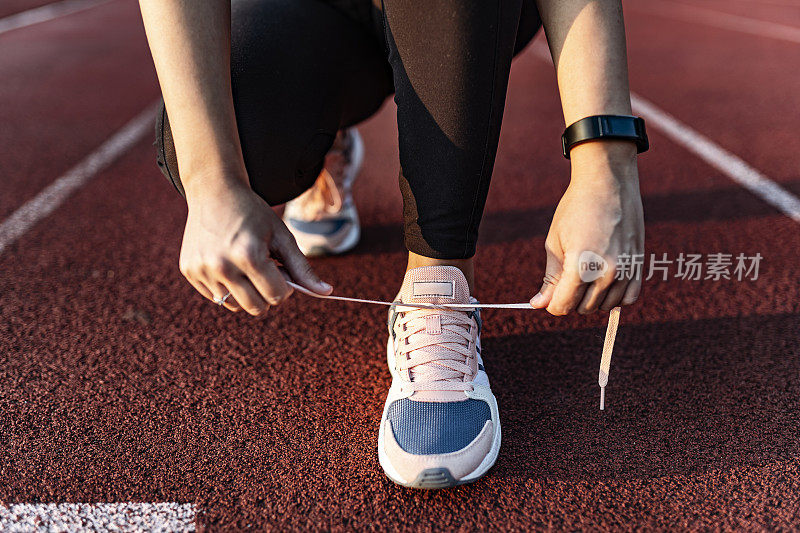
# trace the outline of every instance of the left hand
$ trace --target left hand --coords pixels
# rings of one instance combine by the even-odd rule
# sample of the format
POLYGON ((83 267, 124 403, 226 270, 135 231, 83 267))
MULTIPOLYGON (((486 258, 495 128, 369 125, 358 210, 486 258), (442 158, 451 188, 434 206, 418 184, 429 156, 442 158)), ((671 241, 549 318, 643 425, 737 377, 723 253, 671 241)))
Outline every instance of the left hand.
POLYGON ((588 314, 600 309, 608 311, 617 306, 633 304, 637 299, 641 289, 641 273, 632 279, 616 279, 617 258, 624 254, 642 254, 644 250, 644 225, 636 162, 636 149, 631 143, 619 141, 597 141, 584 143, 573 148, 571 153, 572 173, 571 181, 556 210, 545 244, 547 256, 546 273, 539 293, 530 300, 534 308, 546 308, 552 315, 565 315, 575 310, 582 314, 588 314), (597 254, 607 262, 608 268, 603 275, 592 281, 582 281, 580 273, 579 257, 585 250, 597 254))

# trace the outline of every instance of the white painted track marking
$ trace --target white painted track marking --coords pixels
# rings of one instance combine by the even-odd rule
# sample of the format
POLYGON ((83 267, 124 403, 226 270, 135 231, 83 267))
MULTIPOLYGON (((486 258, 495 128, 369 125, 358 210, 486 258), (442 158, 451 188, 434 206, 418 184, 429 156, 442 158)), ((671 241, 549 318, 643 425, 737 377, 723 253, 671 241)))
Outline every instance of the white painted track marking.
POLYGON ((649 126, 657 130, 698 157, 800 224, 800 199, 737 156, 719 146, 709 139, 673 117, 638 95, 632 94, 632 104, 634 113, 645 117, 649 126))
MULTIPOLYGON (((648 129, 657 130, 734 181, 800 224, 800 199, 737 156, 726 150, 692 128, 678 120, 637 94, 632 93, 631 97, 633 112, 646 118, 648 129)), ((531 46, 534 54, 539 58, 552 64, 552 60, 545 41, 540 39, 531 46)))
POLYGON ((17 13, 0 19, 0 34, 51 20, 70 14, 85 10, 111 1, 113 0, 64 0, 17 13))
POLYGON ((129 532, 195 532, 196 509, 194 504, 165 503, 100 503, 24 504, 0 505, 0 530, 11 533, 24 532, 51 532, 55 531, 86 532, 118 531, 129 532))
POLYGON ((155 106, 148 106, 147 108, 78 164, 20 207, 0 224, 0 253, 38 222, 48 216, 67 199, 70 195, 118 158, 142 138, 144 134, 154 128, 156 112, 155 106))
POLYGON ((764 37, 781 40, 793 43, 800 43, 800 28, 786 25, 723 12, 703 7, 699 7, 667 0, 647 0, 647 2, 636 2, 626 3, 625 8, 647 14, 651 14, 667 18, 681 20, 764 37))

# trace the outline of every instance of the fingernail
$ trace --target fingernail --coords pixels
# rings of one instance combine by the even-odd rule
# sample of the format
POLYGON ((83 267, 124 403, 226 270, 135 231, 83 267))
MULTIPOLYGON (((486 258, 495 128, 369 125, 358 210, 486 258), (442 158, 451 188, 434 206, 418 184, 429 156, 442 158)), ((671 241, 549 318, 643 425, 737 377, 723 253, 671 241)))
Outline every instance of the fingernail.
POLYGON ((320 281, 320 285, 324 291, 330 291, 332 288, 333 287, 329 284, 323 281, 320 281))
POLYGON ((533 307, 538 307, 543 305, 544 303, 545 298, 543 294, 539 293, 537 293, 531 300, 530 302, 533 307))

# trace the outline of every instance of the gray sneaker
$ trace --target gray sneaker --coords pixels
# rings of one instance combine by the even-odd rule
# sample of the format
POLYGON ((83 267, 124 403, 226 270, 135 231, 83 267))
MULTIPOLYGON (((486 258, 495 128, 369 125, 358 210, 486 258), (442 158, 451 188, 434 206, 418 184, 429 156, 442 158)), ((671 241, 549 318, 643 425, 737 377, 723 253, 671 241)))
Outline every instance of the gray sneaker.
POLYGON ((341 254, 355 247, 360 237, 360 226, 357 212, 352 195, 352 186, 363 162, 364 154, 364 145, 361 137, 355 127, 340 131, 333 146, 325 158, 325 166, 313 186, 299 197, 287 203, 283 217, 285 223, 294 236, 301 251, 307 256, 317 256, 341 254))

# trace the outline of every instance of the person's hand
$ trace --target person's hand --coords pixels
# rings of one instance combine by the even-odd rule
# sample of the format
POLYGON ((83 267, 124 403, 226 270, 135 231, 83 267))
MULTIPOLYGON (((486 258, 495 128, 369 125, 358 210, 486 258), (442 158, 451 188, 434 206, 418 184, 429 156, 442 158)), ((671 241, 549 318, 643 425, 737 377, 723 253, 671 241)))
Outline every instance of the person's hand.
MULTIPOLYGON (((531 305, 536 308, 546 308, 552 315, 564 315, 576 310, 583 315, 599 309, 607 311, 617 306, 633 304, 637 299, 641 289, 641 276, 616 280, 618 258, 642 254, 644 247, 644 225, 636 162, 635 147, 629 143, 602 141, 585 143, 574 147, 571 153, 572 179, 555 212, 545 244, 547 259, 544 281, 538 294, 531 299, 531 305), (592 281, 582 281, 579 258, 583 252, 592 252, 605 260, 609 266, 603 275, 592 281)), ((584 280, 592 277, 584 274, 584 280)))
POLYGON ((244 310, 254 316, 263 315, 271 305, 277 305, 293 292, 273 259, 280 261, 294 282, 319 294, 328 294, 333 290, 330 285, 320 281, 297 246, 293 236, 269 205, 241 181, 228 182, 223 186, 211 186, 187 188, 188 216, 180 256, 180 270, 197 291, 210 300, 224 297, 229 291, 231 295, 223 305, 231 311, 244 310))

